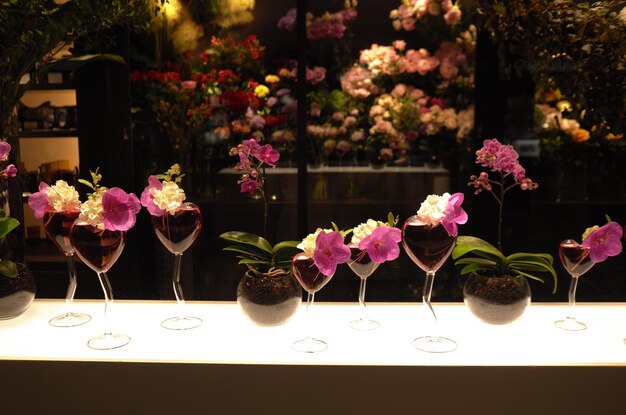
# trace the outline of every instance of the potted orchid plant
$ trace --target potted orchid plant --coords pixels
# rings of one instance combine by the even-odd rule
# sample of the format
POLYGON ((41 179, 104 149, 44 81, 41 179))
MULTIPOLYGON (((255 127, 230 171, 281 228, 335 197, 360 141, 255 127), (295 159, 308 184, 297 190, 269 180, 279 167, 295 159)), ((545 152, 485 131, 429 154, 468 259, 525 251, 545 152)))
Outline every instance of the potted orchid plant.
POLYGON ((529 253, 523 252, 506 255, 502 253, 502 232, 504 199, 507 192, 518 187, 523 191, 536 189, 539 185, 526 176, 525 170, 518 161, 519 155, 512 146, 503 144, 494 138, 483 142, 483 147, 476 152, 476 162, 498 174, 494 179, 486 172, 471 176, 468 185, 474 187, 476 194, 486 191, 497 201, 499 209, 497 228, 497 247, 482 239, 470 236, 459 236, 452 254, 455 264, 462 266, 460 273, 469 276, 464 285, 464 300, 470 311, 483 321, 493 324, 504 324, 514 321, 522 314, 530 302, 530 288, 526 279, 528 278, 544 282, 543 278, 536 274, 550 274, 553 279, 553 294, 557 290, 557 275, 553 266, 554 258, 548 253, 529 253))
POLYGON ((231 231, 223 233, 219 237, 231 243, 223 250, 237 253, 240 265, 245 265, 248 269, 237 288, 237 301, 242 311, 255 323, 261 325, 277 325, 285 323, 294 315, 301 301, 302 293, 291 272, 291 258, 297 250, 298 241, 282 241, 273 245, 266 239, 268 227, 268 198, 266 190, 265 171, 267 167, 275 167, 281 155, 269 144, 262 145, 254 138, 250 138, 230 150, 230 156, 237 156, 239 161, 233 168, 242 174, 238 182, 242 193, 259 194, 263 202, 263 224, 264 236, 244 231, 231 231))
POLYGON ((0 170, 0 269, 0 320, 19 316, 30 306, 35 296, 36 287, 34 278, 25 264, 20 261, 20 255, 15 252, 15 241, 9 239, 20 234, 12 233, 21 224, 18 220, 10 216, 10 209, 8 199, 8 180, 15 178, 17 174, 17 168, 12 164, 4 164, 8 161, 11 148, 10 144, 4 141, 0 141, 0 162, 2 166, 0 170))

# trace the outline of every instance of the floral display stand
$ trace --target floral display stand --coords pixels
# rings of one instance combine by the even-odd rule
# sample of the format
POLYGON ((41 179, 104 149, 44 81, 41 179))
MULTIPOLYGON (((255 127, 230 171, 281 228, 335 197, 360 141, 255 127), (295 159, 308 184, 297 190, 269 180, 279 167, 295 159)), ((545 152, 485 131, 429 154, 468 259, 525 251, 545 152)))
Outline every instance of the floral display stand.
MULTIPOLYGON (((99 331, 100 318, 61 334, 46 321, 65 307, 61 300, 37 300, 21 317, 0 324, 0 361, 2 398, 0 405, 3 413, 40 413, 65 406, 70 398, 74 413, 106 413, 114 405, 131 413, 164 413, 183 412, 242 413, 253 409, 259 413, 287 413, 300 406, 303 413, 315 413, 323 408, 329 413, 403 413, 417 411, 502 413, 504 407, 509 414, 535 413, 540 408, 558 408, 559 413, 612 413, 623 404, 622 388, 626 377, 626 303, 580 304, 577 312, 590 325, 588 330, 575 333, 557 329, 552 322, 563 314, 566 304, 533 304, 520 320, 510 325, 497 327, 480 323, 459 303, 438 304, 442 332, 455 338, 459 349, 447 354, 422 353, 411 346, 411 340, 428 326, 429 316, 415 304, 370 303, 369 314, 382 323, 380 330, 365 332, 350 329, 347 324, 354 315, 357 304, 318 303, 314 331, 329 340, 328 350, 312 355, 293 351, 289 345, 303 333, 304 305, 297 316, 284 326, 269 328, 255 326, 242 317, 234 302, 188 302, 189 311, 206 322, 197 329, 183 333, 163 330, 158 323, 174 311, 176 302, 119 301, 111 317, 117 326, 134 337, 128 347, 107 351, 91 350, 86 344, 88 338, 99 331), (512 391, 522 391, 524 398, 511 405, 512 391), (101 397, 106 390, 106 405, 95 397, 101 397), (33 393, 46 398, 32 399, 33 393)), ((77 307, 98 317, 101 301, 77 301, 77 307)))

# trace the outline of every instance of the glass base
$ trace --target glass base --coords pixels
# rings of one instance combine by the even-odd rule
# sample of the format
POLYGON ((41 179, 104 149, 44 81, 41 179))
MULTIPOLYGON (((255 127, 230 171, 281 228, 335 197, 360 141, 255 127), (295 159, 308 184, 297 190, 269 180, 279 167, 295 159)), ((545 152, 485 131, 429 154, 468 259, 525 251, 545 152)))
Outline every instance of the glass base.
POLYGON ((292 348, 297 351, 307 353, 313 353, 320 352, 326 350, 328 346, 324 341, 316 339, 311 337, 307 337, 307 338, 297 341, 292 344, 292 348))
POLYGON ((202 320, 200 318, 189 316, 184 317, 174 317, 164 320, 161 324, 162 327, 171 330, 186 330, 196 328, 202 324, 202 320))
POLYGON ((566 319, 560 320, 555 321, 555 326, 561 329, 571 331, 581 331, 587 328, 586 324, 581 322, 577 320, 573 317, 567 317, 566 319))
POLYGON ((372 320, 365 318, 358 318, 360 319, 353 320, 348 323, 349 327, 350 327, 356 330, 364 331, 368 331, 377 329, 381 326, 378 321, 372 320))
POLYGON ((79 313, 68 313, 61 315, 57 316, 49 320, 49 325, 56 327, 73 327, 81 325, 86 323, 91 320, 91 316, 87 314, 79 313))
POLYGON ((118 348, 127 345, 131 340, 129 336, 122 334, 116 334, 106 333, 103 335, 97 336, 89 340, 87 344, 91 348, 97 350, 109 350, 118 348))
POLYGON ((457 347, 456 342, 450 339, 443 337, 423 336, 425 337, 419 337, 413 340, 412 345, 419 350, 432 353, 444 353, 454 351, 457 347))

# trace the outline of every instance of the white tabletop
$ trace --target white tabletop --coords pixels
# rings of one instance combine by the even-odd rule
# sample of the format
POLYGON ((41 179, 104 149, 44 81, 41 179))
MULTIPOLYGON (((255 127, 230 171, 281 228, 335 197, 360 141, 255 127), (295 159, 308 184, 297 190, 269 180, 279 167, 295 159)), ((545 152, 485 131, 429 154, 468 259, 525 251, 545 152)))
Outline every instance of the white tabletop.
POLYGON ((37 299, 21 317, 0 322, 0 360, 97 361, 224 364, 388 366, 626 366, 626 303, 600 303, 578 304, 575 315, 587 324, 588 329, 580 332, 568 332, 555 327, 552 322, 567 315, 567 305, 560 303, 534 303, 519 320, 509 325, 495 326, 483 323, 472 316, 462 303, 433 304, 439 319, 440 334, 457 341, 458 350, 443 354, 426 353, 412 348, 411 341, 418 336, 432 334, 430 317, 419 304, 368 304, 369 317, 381 322, 381 328, 367 332, 357 331, 347 326, 348 321, 361 316, 357 304, 315 303, 311 310, 312 334, 328 343, 328 350, 314 354, 305 354, 291 349, 291 343, 305 335, 304 302, 296 316, 285 325, 277 327, 260 327, 248 322, 235 303, 191 302, 186 304, 187 314, 199 317, 204 321, 200 327, 186 331, 172 331, 161 328, 159 322, 178 313, 178 306, 174 302, 144 301, 117 301, 110 309, 112 331, 129 335, 132 339, 128 345, 115 350, 97 351, 86 347, 88 339, 103 332, 103 301, 75 301, 75 311, 88 313, 94 318, 85 325, 71 328, 55 328, 48 324, 49 318, 64 312, 64 301, 37 299))

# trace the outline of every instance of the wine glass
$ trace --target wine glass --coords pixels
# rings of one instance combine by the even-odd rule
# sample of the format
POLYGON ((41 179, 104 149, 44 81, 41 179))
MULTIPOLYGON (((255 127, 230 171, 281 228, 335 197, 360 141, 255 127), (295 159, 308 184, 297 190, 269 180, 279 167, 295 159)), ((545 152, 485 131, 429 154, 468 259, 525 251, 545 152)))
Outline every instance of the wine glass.
POLYGON ((104 318, 105 331, 103 335, 94 337, 88 341, 88 346, 93 349, 106 350, 122 347, 130 342, 130 337, 124 334, 112 333, 109 324, 107 311, 114 302, 111 285, 106 273, 114 264, 120 256, 125 246, 126 236, 126 231, 117 231, 101 230, 96 227, 77 219, 70 229, 70 241, 80 259, 93 270, 97 273, 105 297, 104 318))
POLYGON ((183 252, 191 246, 201 231, 202 223, 202 218, 200 210, 195 204, 186 202, 182 204, 178 210, 172 214, 166 212, 161 216, 152 216, 152 226, 157 237, 167 250, 174 254, 174 264, 173 287, 177 302, 181 311, 181 316, 177 316, 166 319, 161 324, 162 327, 173 330, 185 330, 195 328, 202 324, 202 320, 196 317, 184 315, 184 310, 185 304, 182 286, 180 280, 182 257, 183 252))
POLYGON ((349 268, 360 278, 359 298, 359 302, 361 310, 361 317, 351 321, 347 324, 352 328, 364 331, 373 330, 381 327, 379 322, 368 318, 365 300, 366 282, 368 277, 378 268, 379 264, 371 260, 365 250, 360 250, 358 247, 350 246, 351 257, 348 263, 349 268))
POLYGON ((574 317, 576 288, 577 288, 578 278, 589 270, 595 264, 591 261, 588 248, 584 248, 575 241, 568 239, 560 243, 559 250, 559 255, 561 262, 566 270, 572 277, 568 294, 569 306, 568 316, 564 319, 555 321, 555 326, 562 329, 572 331, 580 331, 586 329, 586 324, 579 321, 574 317))
MULTIPOLYGON (((297 253, 292 260, 292 265, 293 273, 297 280, 307 292, 306 321, 307 333, 311 332, 310 317, 310 310, 313 306, 315 293, 328 283, 334 274, 329 276, 322 274, 314 262, 314 260, 303 253, 297 253)), ((314 353, 324 351, 327 347, 327 343, 322 340, 317 339, 309 335, 305 338, 297 341, 292 344, 292 348, 297 351, 308 353, 314 353)))
MULTIPOLYGON (((454 247, 456 238, 451 236, 441 224, 433 226, 422 223, 417 215, 409 217, 404 223, 402 230, 402 241, 404 249, 413 262, 426 272, 426 277, 423 292, 423 304, 425 309, 429 310, 433 317, 435 331, 437 327, 437 318, 431 303, 431 296, 435 273, 448 258, 454 247)), ((457 346, 453 340, 435 335, 419 337, 413 340, 413 346, 420 350, 435 353, 449 352, 455 350, 457 346)))
POLYGON ((80 214, 79 210, 60 211, 48 210, 44 214, 44 225, 47 235, 57 247, 66 257, 69 276, 69 283, 66 294, 65 303, 66 313, 49 319, 49 324, 56 327, 72 327, 84 324, 91 320, 91 316, 84 313, 76 313, 72 311, 73 301, 77 285, 77 278, 74 257, 74 249, 71 244, 69 235, 71 226, 80 214))

